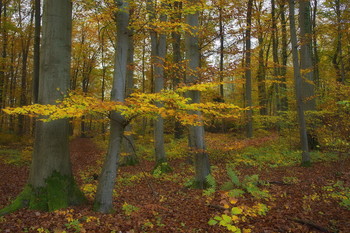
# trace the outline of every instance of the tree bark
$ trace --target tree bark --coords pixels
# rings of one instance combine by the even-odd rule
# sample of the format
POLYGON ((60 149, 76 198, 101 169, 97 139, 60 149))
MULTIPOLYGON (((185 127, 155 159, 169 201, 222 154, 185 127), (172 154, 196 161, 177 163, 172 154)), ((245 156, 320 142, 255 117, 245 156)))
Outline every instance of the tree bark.
MULTIPOLYGON (((110 136, 108 150, 100 176, 94 203, 94 210, 99 212, 106 213, 113 211, 113 190, 115 185, 115 181, 117 173, 117 165, 121 148, 121 144, 125 126, 126 126, 126 119, 119 113, 113 111, 110 115, 111 120, 110 129, 110 136)), ((111 94, 111 100, 114 101, 124 102, 125 98, 128 53, 129 47, 129 35, 128 33, 129 17, 128 1, 116 0, 117 10, 116 14, 117 32, 117 40, 114 71, 112 91, 111 94)))
MULTIPOLYGON (((50 211, 69 206, 83 203, 85 199, 77 186, 76 186, 72 172, 68 147, 68 124, 67 120, 55 120, 50 122, 44 122, 38 121, 35 131, 35 140, 33 157, 28 182, 23 191, 11 205, 0 211, 0 215, 8 213, 25 206, 29 206, 29 208, 50 211)), ((38 100, 40 104, 56 104, 56 100, 62 99, 63 95, 67 92, 69 83, 70 69, 71 41, 71 2, 68 0, 63 0, 57 1, 45 0, 44 5, 43 28, 43 41, 42 54, 40 64, 40 79, 38 100)))
MULTIPOLYGON (((189 126, 189 146, 194 154, 195 174, 195 186, 202 188, 206 188, 206 177, 210 174, 210 170, 209 159, 206 149, 204 137, 204 126, 189 126)), ((187 32, 185 35, 185 44, 186 58, 188 61, 188 68, 186 76, 186 84, 193 84, 199 79, 197 72, 200 65, 200 54, 198 34, 199 18, 199 13, 198 11, 194 13, 186 15, 186 23, 193 28, 191 28, 191 33, 187 32)), ((190 98, 192 103, 200 103, 200 91, 189 91, 186 95, 190 98)), ((197 0, 191 0, 189 4, 197 4, 200 2, 197 0)), ((194 112, 193 114, 201 115, 201 112, 194 112)))
POLYGON ((281 51, 282 59, 282 65, 280 73, 282 82, 280 85, 281 106, 281 111, 287 111, 288 109, 287 85, 286 82, 287 69, 288 55, 288 51, 287 53, 288 48, 287 33, 287 29, 286 24, 287 26, 287 20, 285 16, 286 4, 287 3, 283 0, 280 2, 281 22, 281 33, 282 53, 281 51))
POLYGON ((302 98, 305 104, 305 110, 307 111, 312 110, 316 110, 316 105, 314 85, 314 76, 312 54, 312 42, 311 19, 311 11, 310 0, 299 0, 299 16, 300 38, 300 44, 301 42, 300 51, 300 65, 302 76, 302 98))
MULTIPOLYGON (((177 32, 172 32, 172 39, 173 59, 173 63, 178 65, 178 69, 175 70, 173 85, 174 89, 177 88, 178 84, 184 80, 183 75, 184 77, 184 71, 183 73, 182 68, 181 61, 182 63, 181 44, 181 34, 177 32)), ((181 16, 182 2, 178 1, 174 1, 174 8, 177 12, 172 20, 175 22, 181 22, 181 16)), ((174 137, 175 139, 179 139, 182 137, 184 129, 180 122, 176 120, 175 121, 174 133, 174 137)))
POLYGON ((290 29, 292 49, 293 61, 294 72, 295 90, 296 96, 297 108, 299 127, 302 155, 302 166, 309 166, 311 162, 308 146, 308 142, 306 126, 305 118, 304 113, 304 106, 302 92, 303 91, 302 86, 302 80, 299 63, 298 47, 296 31, 295 23, 294 10, 295 5, 294 0, 289 0, 289 11, 290 29))
MULTIPOLYGON (((166 36, 164 33, 160 34, 155 31, 156 30, 150 29, 151 42, 152 70, 154 82, 154 93, 160 93, 164 88, 164 65, 166 53, 166 36)), ((164 119, 160 116, 158 116, 154 123, 154 131, 155 153, 156 167, 168 161, 167 160, 164 145, 164 119)), ((155 2, 151 0, 148 0, 147 3, 150 16, 150 21, 152 22, 156 19, 155 6, 155 2)), ((159 18, 160 22, 167 22, 167 16, 163 14, 159 18)), ((159 108, 163 105, 160 103, 155 103, 159 108)))
POLYGON ((245 65, 246 69, 245 74, 245 78, 246 82, 245 91, 246 107, 248 107, 247 114, 247 124, 246 128, 247 132, 247 137, 249 138, 253 137, 253 125, 252 118, 253 112, 251 108, 252 106, 252 89, 251 68, 251 30, 252 12, 253 0, 248 0, 247 15, 246 20, 246 36, 245 40, 246 46, 246 56, 245 65))
POLYGON ((35 0, 35 18, 34 45, 34 51, 33 62, 34 60, 33 69, 33 78, 32 85, 33 99, 33 103, 37 103, 38 101, 38 96, 39 80, 40 60, 40 44, 41 24, 41 0, 35 0))

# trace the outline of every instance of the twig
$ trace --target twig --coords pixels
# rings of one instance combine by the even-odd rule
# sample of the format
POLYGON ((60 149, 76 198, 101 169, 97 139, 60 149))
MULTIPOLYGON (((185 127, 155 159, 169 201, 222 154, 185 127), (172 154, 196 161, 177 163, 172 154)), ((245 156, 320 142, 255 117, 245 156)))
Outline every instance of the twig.
POLYGON ((329 233, 334 233, 334 231, 332 231, 319 225, 307 220, 298 219, 296 218, 292 218, 288 217, 287 219, 298 223, 303 224, 316 229, 322 232, 329 233))
POLYGON ((208 207, 220 210, 227 210, 229 209, 218 205, 213 205, 209 204, 208 207))

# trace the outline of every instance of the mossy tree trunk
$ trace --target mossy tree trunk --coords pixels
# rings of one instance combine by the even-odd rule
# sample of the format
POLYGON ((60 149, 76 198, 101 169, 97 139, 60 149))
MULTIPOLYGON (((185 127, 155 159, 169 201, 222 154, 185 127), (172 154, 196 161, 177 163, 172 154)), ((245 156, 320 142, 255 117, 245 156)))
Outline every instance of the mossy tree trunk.
MULTIPOLYGON (((20 208, 25 207, 47 211, 53 210, 83 203, 85 198, 76 185, 72 173, 69 153, 68 138, 69 129, 67 120, 62 119, 49 122, 44 122, 38 121, 36 125, 34 150, 28 183, 23 191, 11 205, 0 211, 0 215, 8 213, 20 208)), ((70 0, 61 0, 57 1, 45 0, 43 11, 43 40, 41 53, 39 91, 38 102, 41 104, 54 104, 66 94, 68 89, 70 73, 71 43, 71 21, 72 6, 70 0)))

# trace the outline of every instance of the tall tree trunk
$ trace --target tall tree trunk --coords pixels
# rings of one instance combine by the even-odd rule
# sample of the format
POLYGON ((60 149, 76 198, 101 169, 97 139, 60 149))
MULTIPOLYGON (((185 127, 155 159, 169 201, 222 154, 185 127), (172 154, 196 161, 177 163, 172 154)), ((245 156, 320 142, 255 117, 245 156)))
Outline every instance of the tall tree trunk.
MULTIPOLYGON (((27 90, 27 82, 28 84, 27 75, 28 58, 31 42, 32 34, 32 30, 34 15, 34 8, 31 13, 31 15, 30 22, 28 26, 29 30, 28 31, 28 35, 22 35, 21 37, 22 57, 21 78, 21 85, 20 102, 20 106, 24 106, 26 105, 28 101, 27 90)), ((24 135, 28 130, 29 129, 25 129, 30 125, 25 125, 25 116, 21 115, 20 115, 18 119, 18 134, 20 135, 24 135)))
POLYGON ((248 0, 247 14, 246 21, 247 25, 246 26, 246 36, 245 40, 246 48, 245 47, 246 54, 246 58, 245 65, 246 69, 245 74, 246 83, 245 87, 245 91, 246 107, 248 107, 247 114, 247 137, 250 137, 249 138, 253 137, 253 125, 252 118, 253 112, 251 108, 252 106, 252 88, 251 67, 251 30, 252 12, 253 0, 248 0))
POLYGON ((345 71, 344 67, 343 54, 342 37, 343 37, 341 17, 340 2, 340 0, 335 0, 335 9, 337 25, 337 32, 336 49, 335 54, 333 58, 333 64, 336 70, 337 74, 337 81, 343 83, 344 85, 345 81, 345 71))
MULTIPOLYGON (((85 199, 83 195, 75 183, 71 168, 68 146, 68 123, 65 119, 48 122, 44 122, 38 121, 35 133, 35 141, 33 157, 29 177, 28 184, 23 191, 11 205, 1 211, 0 215, 13 211, 24 206, 28 206, 32 209, 46 210, 50 211, 76 204, 81 204, 85 199)), ((66 93, 69 85, 71 45, 71 14, 72 8, 70 0, 62 0, 58 1, 44 0, 43 29, 43 39, 42 56, 40 66, 39 104, 56 104, 55 100, 62 99, 62 93, 66 93)))
MULTIPOLYGON (((127 63, 126 86, 126 97, 128 97, 132 94, 134 87, 134 35, 134 31, 131 29, 128 30, 129 40, 128 54, 127 63)), ((127 165, 134 165, 138 163, 138 162, 135 151, 135 142, 134 137, 131 133, 130 135, 125 135, 123 139, 122 144, 123 151, 128 154, 123 158, 123 160, 120 164, 127 165)), ((125 131, 127 131, 131 132, 132 131, 132 127, 130 124, 126 126, 125 131)), ((131 17, 133 13, 133 9, 130 9, 130 17, 131 17)))
MULTIPOLYGON (((108 150, 100 176, 94 203, 94 210, 104 213, 110 213, 113 209, 113 189, 114 189, 117 172, 117 165, 121 148, 121 144, 125 126, 126 126, 126 120, 120 113, 112 112, 110 116, 111 120, 110 125, 110 134, 108 150)), ((129 16, 128 1, 116 0, 117 10, 116 14, 117 32, 117 40, 114 71, 112 91, 111 94, 111 100, 114 101, 124 102, 125 98, 127 68, 127 64, 129 41, 128 27, 129 23, 129 16)))
MULTIPOLYGON (((175 70, 175 76, 173 82, 174 89, 177 88, 178 84, 185 79, 182 77, 185 75, 183 74, 181 62, 182 62, 181 47, 181 34, 177 32, 172 32, 172 38, 173 58, 173 62, 174 64, 178 64, 178 69, 175 70)), ((174 8, 177 12, 172 20, 175 22, 181 22, 181 16, 182 2, 178 1, 174 1, 174 8)), ((182 137, 184 129, 183 127, 179 121, 175 120, 174 137, 175 139, 179 139, 182 137)))
MULTIPOLYGON (((1 47, 2 47, 1 57, 0 70, 0 109, 4 108, 5 106, 5 91, 6 93, 5 81, 6 77, 5 72, 7 68, 6 60, 7 56, 8 38, 6 25, 7 17, 7 1, 1 0, 0 1, 0 23, 1 29, 2 43, 1 47)), ((1 117, 1 124, 0 126, 3 126, 4 119, 2 115, 1 117)), ((0 127, 3 128, 5 127, 0 127)))
MULTIPOLYGON (((272 44, 273 64, 273 72, 274 80, 278 82, 280 81, 280 67, 278 53, 278 33, 277 20, 276 13, 275 0, 271 0, 271 4, 272 10, 271 9, 272 27, 272 44)), ((273 95, 275 100, 276 106, 276 110, 279 111, 281 110, 280 101, 280 95, 279 84, 277 83, 273 83, 273 95)))
MULTIPOLYGON (((166 53, 166 37, 165 33, 159 34, 154 30, 152 29, 150 30, 151 42, 152 70, 154 82, 154 92, 157 93, 161 92, 164 88, 164 64, 166 53)), ((155 150, 156 168, 167 161, 166 156, 164 145, 164 119, 160 116, 158 116, 154 123, 154 134, 155 150)), ((151 22, 156 19, 155 6, 155 1, 149 0, 147 2, 151 22)), ((160 17, 160 22, 166 22, 167 20, 166 15, 162 14, 160 17)), ((163 105, 160 103, 156 103, 159 108, 163 105)))
POLYGON ((33 72, 32 90, 33 94, 33 103, 37 103, 38 101, 38 97, 39 79, 40 59, 40 44, 41 24, 41 0, 35 0, 35 21, 34 42, 34 54, 33 61, 34 59, 33 72))
POLYGON ((294 72, 295 88, 296 95, 297 109, 299 125, 299 129, 301 145, 302 155, 302 166, 309 166, 311 162, 310 156, 309 154, 307 134, 305 118, 304 113, 304 106, 302 94, 303 89, 302 88, 302 80, 300 68, 299 64, 298 45, 296 32, 294 12, 294 7, 295 5, 294 0, 289 0, 289 11, 290 29, 292 49, 293 61, 294 72))
MULTIPOLYGON (((189 146, 194 154, 195 172, 195 185, 200 188, 206 188, 206 178, 210 173, 210 169, 209 158, 206 149, 204 137, 204 126, 189 126, 189 146)), ((188 68, 186 76, 186 84, 194 84, 198 80, 198 76, 197 71, 200 66, 200 52, 198 35, 199 17, 199 11, 186 15, 186 23, 193 28, 191 28, 191 32, 187 32, 185 35, 185 44, 186 58, 188 61, 188 68)), ((191 100, 192 103, 200 103, 200 91, 189 91, 187 95, 191 100)), ((199 4, 199 0, 190 0, 190 4, 199 4)), ((193 114, 201 115, 201 112, 194 112, 193 114)))
POLYGON ((288 51, 287 53, 288 48, 287 33, 287 29, 286 24, 287 26, 287 20, 285 16, 286 4, 287 3, 283 0, 280 2, 281 22, 281 31, 282 35, 281 36, 282 50, 281 55, 282 53, 282 65, 280 73, 282 82, 280 85, 281 107, 280 111, 287 111, 288 109, 287 85, 286 82, 287 69, 288 55, 288 51))
MULTIPOLYGON (((260 111, 260 115, 267 115, 267 102, 266 83, 265 85, 266 77, 266 68, 264 60, 264 47, 265 47, 264 43, 263 26, 261 25, 261 21, 260 14, 258 14, 258 20, 257 18, 259 28, 258 29, 258 39, 259 45, 258 66, 257 76, 258 86, 258 92, 260 111)), ((262 1, 259 7, 260 13, 261 11, 262 5, 262 1)))
POLYGON ((300 51, 300 67, 302 71, 302 98, 305 104, 305 111, 312 110, 316 110, 316 104, 314 86, 314 76, 312 54, 312 42, 311 19, 311 11, 310 0, 299 0, 299 16, 300 38, 300 44, 301 42, 300 51))
POLYGON ((314 76, 314 80, 317 87, 319 87, 320 82, 319 65, 319 61, 318 48, 317 41, 316 24, 318 5, 318 0, 313 0, 314 4, 312 18, 312 30, 313 34, 312 38, 313 44, 313 58, 314 76))
MULTIPOLYGON (((224 64, 224 31, 223 20, 222 3, 220 3, 219 10, 219 22, 220 48, 220 55, 219 74, 219 81, 222 82, 223 82, 224 76, 223 78, 224 64)), ((220 87, 220 96, 223 101, 224 99, 224 85, 221 83, 219 87, 220 87)))

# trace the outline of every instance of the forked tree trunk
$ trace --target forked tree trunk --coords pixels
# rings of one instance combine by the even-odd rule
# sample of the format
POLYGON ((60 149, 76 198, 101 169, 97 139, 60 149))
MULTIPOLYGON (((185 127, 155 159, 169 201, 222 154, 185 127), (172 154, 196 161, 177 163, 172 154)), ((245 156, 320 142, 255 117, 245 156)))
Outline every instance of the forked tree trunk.
MULTIPOLYGON (((204 137, 204 126, 189 126, 189 146, 194 154, 195 172, 195 185, 199 188, 206 188, 206 177, 210 174, 210 170, 209 159, 206 149, 204 137)), ((198 11, 192 14, 188 14, 186 17, 186 23, 193 28, 191 28, 191 33, 185 33, 185 44, 186 58, 188 61, 188 70, 186 76, 186 84, 194 84, 198 79, 197 70, 200 66, 200 52, 198 40, 199 12, 198 11)), ((191 98, 193 103, 200 103, 200 91, 190 91, 187 93, 187 97, 191 98)), ((191 0, 190 3, 194 4, 198 4, 200 2, 197 0, 191 0)), ((201 115, 201 112, 194 112, 193 114, 201 115)))
POLYGON ((294 0, 289 0, 289 12, 290 28, 291 38, 292 50, 293 62, 294 72, 295 90, 296 94, 297 110, 299 125, 300 140, 301 144, 302 154, 302 166, 309 166, 311 162, 310 156, 309 154, 307 134, 305 118, 304 113, 304 105, 302 97, 302 80, 299 63, 298 47, 296 31, 295 23, 294 10, 294 0))
MULTIPOLYGON (((126 122, 124 118, 120 113, 112 112, 110 116, 111 120, 110 129, 110 134, 108 150, 100 176, 94 203, 94 210, 99 212, 106 213, 113 211, 113 189, 114 189, 117 172, 117 166, 119 155, 121 148, 122 139, 126 122)), ((111 100, 113 101, 124 102, 125 98, 126 79, 127 71, 127 63, 129 43, 128 24, 129 26, 129 16, 128 1, 116 0, 117 10, 116 16, 117 30, 117 41, 115 61, 114 70, 113 83, 111 95, 111 100)))
MULTIPOLYGON (((33 156, 28 183, 24 190, 11 205, 1 211, 0 214, 5 214, 22 207, 27 206, 32 209, 36 209, 50 211, 76 204, 80 204, 86 200, 75 183, 72 172, 68 144, 68 124, 67 120, 55 120, 50 122, 45 122, 38 121, 35 132, 35 143, 33 156)), ((40 65, 39 104, 55 104, 57 100, 61 99, 68 89, 70 72, 71 40, 71 12, 72 8, 71 1, 67 0, 54 1, 48 0, 44 0, 43 29, 43 41, 40 65)))

